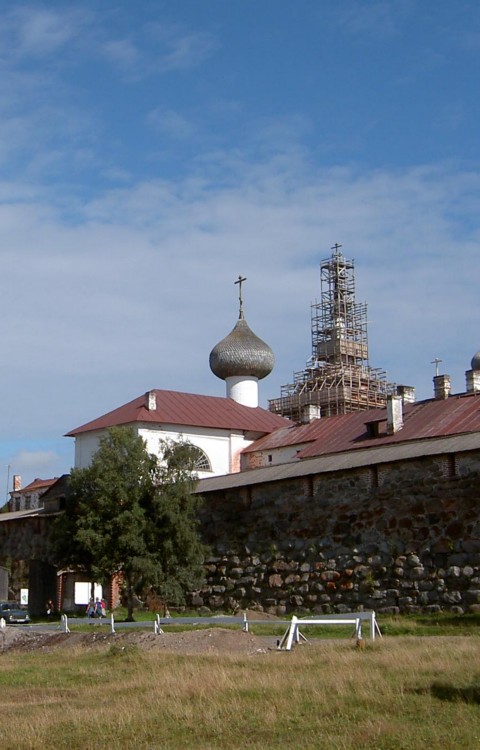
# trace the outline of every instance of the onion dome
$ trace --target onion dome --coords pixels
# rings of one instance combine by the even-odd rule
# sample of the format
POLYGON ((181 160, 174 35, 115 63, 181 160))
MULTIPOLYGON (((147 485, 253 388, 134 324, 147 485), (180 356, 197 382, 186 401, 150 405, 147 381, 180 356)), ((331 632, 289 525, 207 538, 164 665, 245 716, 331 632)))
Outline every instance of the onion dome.
POLYGON ((471 369, 474 371, 480 371, 480 351, 478 351, 473 357, 471 361, 471 369))
POLYGON ((209 361, 212 372, 218 377, 225 380, 230 377, 254 377, 260 380, 268 375, 273 370, 275 359, 272 350, 266 343, 253 333, 241 314, 233 330, 212 349, 209 361))

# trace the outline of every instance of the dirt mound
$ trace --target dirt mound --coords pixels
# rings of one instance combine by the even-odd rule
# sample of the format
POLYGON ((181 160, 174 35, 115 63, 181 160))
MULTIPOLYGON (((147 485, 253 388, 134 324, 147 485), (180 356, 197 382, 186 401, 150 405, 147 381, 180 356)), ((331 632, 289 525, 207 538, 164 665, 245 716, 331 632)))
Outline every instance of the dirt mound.
POLYGON ((151 650, 183 654, 263 654, 276 647, 276 639, 260 637, 240 630, 232 630, 221 628, 194 630, 178 633, 161 633, 157 635, 152 632, 131 629, 113 633, 96 630, 92 632, 53 633, 37 631, 33 629, 25 630, 6 627, 0 634, 0 652, 11 651, 25 651, 41 650, 45 652, 60 649, 94 649, 107 650, 111 648, 124 649, 134 647, 144 650, 151 650))

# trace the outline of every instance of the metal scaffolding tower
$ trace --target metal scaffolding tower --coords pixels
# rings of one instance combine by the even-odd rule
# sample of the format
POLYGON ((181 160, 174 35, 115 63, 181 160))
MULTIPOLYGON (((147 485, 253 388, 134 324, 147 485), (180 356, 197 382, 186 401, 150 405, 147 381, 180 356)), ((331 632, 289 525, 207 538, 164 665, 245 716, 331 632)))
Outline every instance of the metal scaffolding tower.
POLYGON ((395 391, 395 386, 387 382, 385 370, 371 368, 368 363, 367 304, 355 302, 355 287, 354 262, 345 258, 340 251, 341 245, 335 244, 331 257, 320 263, 321 300, 311 306, 312 355, 308 361, 304 370, 294 373, 294 382, 281 387, 281 397, 269 401, 269 410, 298 422, 308 422, 315 418, 385 406, 387 395, 395 391))

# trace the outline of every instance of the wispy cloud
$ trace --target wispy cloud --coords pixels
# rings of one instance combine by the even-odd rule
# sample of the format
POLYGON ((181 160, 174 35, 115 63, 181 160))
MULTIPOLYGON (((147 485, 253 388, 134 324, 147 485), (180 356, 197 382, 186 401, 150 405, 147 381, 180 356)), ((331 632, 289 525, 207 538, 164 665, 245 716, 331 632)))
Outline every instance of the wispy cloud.
POLYGON ((158 39, 164 43, 166 48, 164 53, 159 59, 160 67, 165 70, 187 70, 197 66, 210 56, 216 47, 216 41, 212 34, 202 32, 190 33, 186 33, 179 30, 166 27, 157 26, 157 33, 158 39))
POLYGON ((165 109, 158 107, 150 112, 147 117, 147 122, 159 133, 174 139, 184 140, 192 137, 195 132, 195 128, 192 123, 179 113, 170 109, 165 109))
POLYGON ((336 5, 335 10, 331 9, 329 14, 330 20, 344 32, 357 37, 376 36, 387 37, 398 33, 412 12, 416 12, 415 0, 373 0, 369 2, 359 3, 354 0, 347 0, 347 2, 336 5))
POLYGON ((147 29, 137 30, 129 36, 119 39, 110 39, 105 41, 100 45, 99 49, 108 60, 130 81, 135 81, 145 77, 177 71, 186 71, 195 68, 203 63, 214 51, 216 47, 216 41, 212 34, 201 32, 186 31, 176 26, 155 23, 149 25, 147 29))
POLYGON ((132 72, 137 71, 141 58, 141 53, 131 39, 117 39, 104 42, 102 46, 103 53, 108 60, 123 71, 132 72))
POLYGON ((24 60, 53 57, 59 50, 64 49, 71 45, 72 41, 81 35, 83 26, 88 22, 90 16, 88 12, 77 7, 58 9, 47 8, 32 4, 13 7, 2 15, 2 26, 0 32, 0 52, 1 58, 4 62, 13 61, 18 62, 24 60))
POLYGON ((61 12, 61 13, 46 9, 30 8, 21 9, 16 11, 15 16, 19 22, 18 31, 20 54, 31 56, 43 56, 47 54, 53 54, 70 41, 78 31, 78 25, 79 15, 78 11, 61 12))

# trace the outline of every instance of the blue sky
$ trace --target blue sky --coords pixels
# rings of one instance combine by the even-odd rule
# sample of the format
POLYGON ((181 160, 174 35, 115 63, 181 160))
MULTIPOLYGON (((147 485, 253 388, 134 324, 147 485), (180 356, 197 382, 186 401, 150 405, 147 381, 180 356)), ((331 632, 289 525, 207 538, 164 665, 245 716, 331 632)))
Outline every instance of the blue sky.
POLYGON ((433 357, 442 358, 441 371, 452 375, 453 391, 464 391, 464 374, 480 344, 478 327, 480 159, 479 152, 480 4, 463 0, 387 0, 327 2, 320 0, 191 0, 156 2, 81 2, 11 3, 0 0, 0 178, 1 336, 4 354, 0 377, 3 399, 0 441, 0 498, 14 472, 26 482, 67 472, 73 463, 73 443, 63 433, 155 387, 224 396, 224 384, 209 373, 208 356, 213 345, 231 330, 238 315, 236 277, 245 275, 245 315, 252 329, 272 346, 277 360, 274 373, 261 383, 261 403, 275 397, 310 356, 310 304, 320 295, 319 264, 336 241, 356 264, 357 300, 369 304, 370 365, 386 369, 390 380, 415 385, 419 399, 432 395, 433 357))

